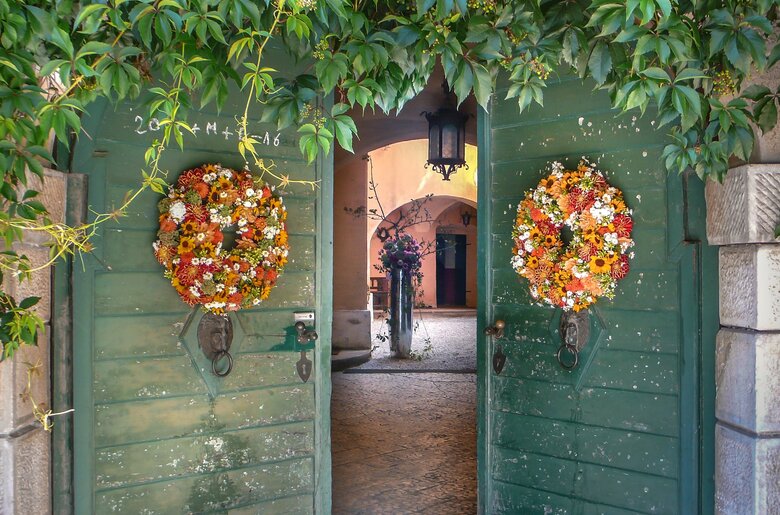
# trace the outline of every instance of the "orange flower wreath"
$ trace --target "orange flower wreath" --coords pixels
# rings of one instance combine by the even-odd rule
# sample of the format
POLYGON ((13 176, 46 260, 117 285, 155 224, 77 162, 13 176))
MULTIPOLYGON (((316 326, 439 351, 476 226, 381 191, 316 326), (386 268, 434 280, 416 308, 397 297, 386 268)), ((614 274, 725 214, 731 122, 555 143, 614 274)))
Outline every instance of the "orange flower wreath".
POLYGON ((587 308, 600 297, 613 298, 617 282, 629 272, 629 259, 634 253, 626 254, 634 244, 631 235, 633 222, 620 190, 609 185, 603 175, 587 162, 581 162, 576 170, 567 170, 559 163, 553 163, 550 175, 542 179, 536 188, 528 192, 518 207, 515 226, 513 231, 514 247, 511 264, 515 271, 530 281, 530 292, 534 298, 556 307, 577 311, 587 308), (568 245, 563 241, 561 233, 565 225, 572 231, 572 237, 568 245))
POLYGON ((153 245, 157 260, 166 268, 165 273, 183 301, 190 305, 200 304, 209 312, 220 314, 254 306, 268 297, 287 261, 289 251, 288 236, 285 225, 287 213, 280 196, 260 179, 245 171, 236 171, 213 163, 182 172, 175 187, 170 188, 168 196, 159 202, 160 220, 159 238, 153 245), (237 226, 235 247, 230 250, 223 248, 224 230, 233 225, 237 226))

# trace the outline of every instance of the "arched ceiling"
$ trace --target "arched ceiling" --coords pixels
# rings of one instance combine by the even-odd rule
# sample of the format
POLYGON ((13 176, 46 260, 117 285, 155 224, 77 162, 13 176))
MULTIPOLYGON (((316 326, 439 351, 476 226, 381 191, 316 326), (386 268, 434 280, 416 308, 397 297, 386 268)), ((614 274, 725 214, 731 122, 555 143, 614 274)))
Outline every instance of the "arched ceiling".
MULTIPOLYGON (((456 206, 469 206, 476 209, 478 204, 473 200, 461 197, 444 195, 435 195, 429 202, 422 199, 412 200, 392 210, 387 217, 388 220, 397 220, 399 217, 399 213, 410 210, 415 202, 423 202, 424 211, 428 215, 423 217, 424 221, 419 225, 431 224, 435 223, 442 215, 442 214, 456 206)), ((369 220, 368 227, 368 240, 376 236, 376 232, 379 227, 384 227, 389 228, 391 224, 373 220, 369 220)))
MULTIPOLYGON (((399 142, 416 139, 427 139, 428 125, 421 113, 425 111, 435 111, 445 103, 445 95, 442 88, 444 78, 443 69, 437 65, 424 89, 413 99, 404 106, 400 113, 384 114, 379 108, 373 112, 369 110, 364 111, 359 106, 349 112, 355 121, 358 129, 358 137, 353 142, 354 156, 361 156, 375 149, 399 142)), ((460 111, 470 115, 466 128, 466 142, 477 145, 477 112, 479 108, 472 94, 459 107, 460 111)), ((336 161, 346 158, 349 154, 342 150, 336 157, 336 161)))

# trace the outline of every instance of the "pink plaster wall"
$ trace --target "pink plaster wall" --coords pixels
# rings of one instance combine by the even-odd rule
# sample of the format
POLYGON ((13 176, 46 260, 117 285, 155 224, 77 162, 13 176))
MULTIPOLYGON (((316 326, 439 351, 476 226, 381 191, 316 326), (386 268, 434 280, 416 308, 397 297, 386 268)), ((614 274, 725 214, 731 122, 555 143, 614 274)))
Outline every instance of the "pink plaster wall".
MULTIPOLYGON (((466 235, 466 307, 476 307, 477 297, 476 262, 477 252, 477 234, 476 217, 472 217, 469 226, 463 226, 461 214, 466 209, 473 213, 475 203, 464 199, 456 199, 441 196, 425 204, 434 217, 432 223, 424 223, 411 227, 407 232, 419 241, 435 242, 437 233, 457 234, 466 235)), ((417 300, 427 306, 437 307, 436 292, 437 287, 436 268, 436 259, 434 254, 430 254, 423 259, 422 273, 423 271, 422 294, 417 300)), ((370 276, 376 276, 382 275, 374 267, 379 264, 378 254, 382 244, 374 233, 371 238, 369 255, 370 259, 370 276)), ((407 209, 408 205, 401 208, 407 209)))

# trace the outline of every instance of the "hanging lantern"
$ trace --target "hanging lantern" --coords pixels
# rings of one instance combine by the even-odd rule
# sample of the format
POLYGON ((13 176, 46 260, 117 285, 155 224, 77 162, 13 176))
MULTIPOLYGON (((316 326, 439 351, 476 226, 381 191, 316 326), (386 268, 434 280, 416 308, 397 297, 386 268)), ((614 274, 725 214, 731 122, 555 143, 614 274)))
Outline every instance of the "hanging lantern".
POLYGON ((463 225, 467 227, 470 223, 471 221, 472 215, 470 211, 467 210, 462 213, 461 212, 461 217, 463 225))
POLYGON ((447 102, 434 113, 423 112, 429 124, 428 145, 428 160, 425 167, 431 166, 436 172, 442 174, 443 180, 448 181, 451 174, 455 173, 458 169, 464 166, 468 167, 465 160, 465 127, 468 115, 461 113, 452 106, 451 93, 445 82, 442 86, 447 96, 447 102))

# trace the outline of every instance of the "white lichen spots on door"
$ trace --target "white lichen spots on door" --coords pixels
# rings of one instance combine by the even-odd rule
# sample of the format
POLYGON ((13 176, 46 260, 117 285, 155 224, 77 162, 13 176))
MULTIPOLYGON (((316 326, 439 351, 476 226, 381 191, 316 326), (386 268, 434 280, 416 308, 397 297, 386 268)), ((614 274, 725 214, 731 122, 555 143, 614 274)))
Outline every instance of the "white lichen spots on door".
POLYGON ((136 392, 136 396, 141 398, 150 397, 155 397, 164 396, 167 394, 167 390, 161 389, 157 386, 152 385, 150 386, 145 386, 141 388, 136 392))
POLYGON ((223 439, 219 437, 213 437, 206 441, 206 444, 212 447, 215 452, 217 452, 221 451, 225 443, 223 439))

